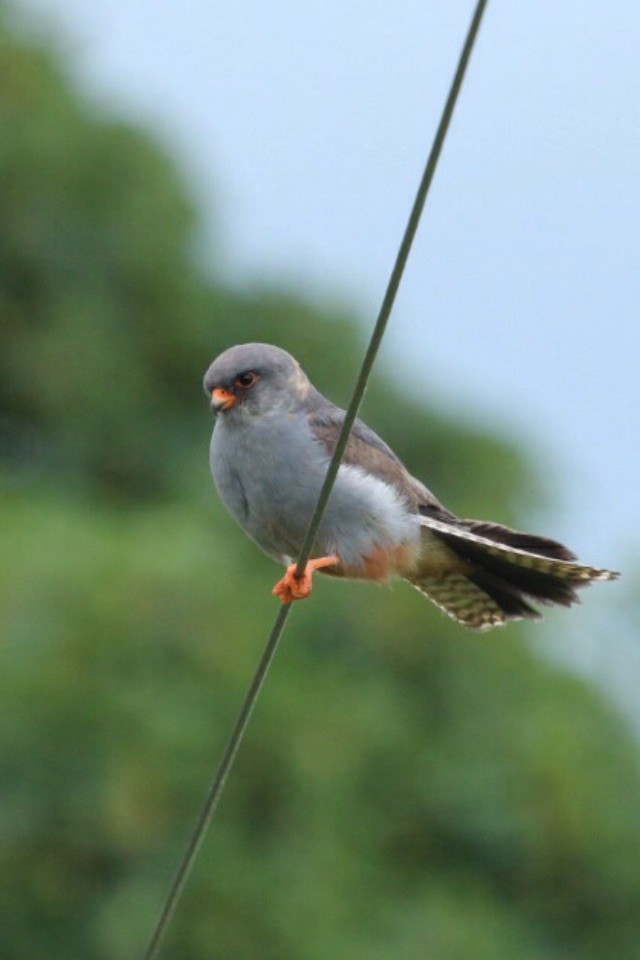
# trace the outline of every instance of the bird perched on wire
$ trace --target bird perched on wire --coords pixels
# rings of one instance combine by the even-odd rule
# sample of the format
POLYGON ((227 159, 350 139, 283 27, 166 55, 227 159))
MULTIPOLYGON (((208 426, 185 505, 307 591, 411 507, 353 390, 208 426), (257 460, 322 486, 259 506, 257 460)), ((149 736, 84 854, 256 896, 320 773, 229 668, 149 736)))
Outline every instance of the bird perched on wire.
POLYGON ((288 568, 272 591, 284 604, 310 595, 312 574, 316 569, 335 576, 384 582, 396 576, 408 581, 454 620, 471 629, 484 630, 516 619, 537 619, 541 616, 529 601, 569 606, 578 599, 576 590, 594 581, 615 579, 619 574, 578 563, 573 553, 554 540, 522 533, 496 523, 456 518, 420 481, 413 477, 386 444, 360 420, 355 421, 316 539, 314 553, 300 578, 296 576, 294 561, 300 551, 345 414, 315 389, 295 359, 279 347, 254 343, 234 346, 219 356, 208 368, 203 382, 216 418, 210 449, 211 472, 219 494, 231 515, 265 553, 288 568))

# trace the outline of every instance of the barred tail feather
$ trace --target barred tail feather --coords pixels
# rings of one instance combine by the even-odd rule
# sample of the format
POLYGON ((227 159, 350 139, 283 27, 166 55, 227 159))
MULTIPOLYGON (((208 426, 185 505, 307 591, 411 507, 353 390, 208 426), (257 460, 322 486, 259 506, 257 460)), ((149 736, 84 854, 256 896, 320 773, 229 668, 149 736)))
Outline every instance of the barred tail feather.
POLYGON ((576 590, 594 581, 616 579, 617 573, 580 564, 566 547, 556 541, 519 532, 500 525, 471 520, 441 520, 427 516, 421 516, 425 536, 438 539, 447 547, 455 559, 468 565, 468 572, 464 568, 449 572, 444 568, 439 575, 417 574, 411 582, 450 616, 472 629, 485 629, 516 619, 538 619, 540 614, 528 601, 569 606, 579 600, 576 590))
POLYGON ((457 622, 472 630, 482 631, 505 624, 508 620, 521 619, 539 619, 540 615, 515 591, 498 584, 489 585, 480 573, 469 576, 459 573, 453 573, 434 577, 421 577, 411 580, 412 584, 442 611, 457 622))

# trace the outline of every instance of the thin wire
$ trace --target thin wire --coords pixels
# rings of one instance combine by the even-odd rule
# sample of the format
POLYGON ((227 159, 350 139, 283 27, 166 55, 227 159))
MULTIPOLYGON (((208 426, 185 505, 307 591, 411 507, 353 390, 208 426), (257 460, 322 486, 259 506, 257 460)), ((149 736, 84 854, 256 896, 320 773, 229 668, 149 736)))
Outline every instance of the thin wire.
POLYGON ((236 755, 256 701, 274 655, 287 618, 292 608, 292 603, 281 606, 230 736, 221 758, 193 832, 172 882, 160 915, 144 955, 144 960, 152 960, 156 958, 167 927, 177 905, 214 813, 236 755))
MULTIPOLYGON (((453 112, 486 5, 487 0, 478 0, 436 133, 380 310, 327 472, 325 479, 298 558, 296 574, 302 573, 311 554, 317 534, 340 464, 352 426, 357 416, 388 321, 408 258, 453 112)), ((184 888, 216 808, 249 721, 251 714, 275 653, 292 605, 281 606, 213 779, 201 811, 169 890, 144 956, 144 960, 155 960, 170 921, 184 888)))
POLYGON ((301 576, 310 557, 324 512, 343 457, 350 433, 363 399, 369 379, 389 318, 415 236, 457 99, 486 5, 487 0, 479 0, 472 19, 423 174, 371 338, 365 356, 351 401, 347 410, 331 461, 299 555, 296 567, 296 575, 301 576))

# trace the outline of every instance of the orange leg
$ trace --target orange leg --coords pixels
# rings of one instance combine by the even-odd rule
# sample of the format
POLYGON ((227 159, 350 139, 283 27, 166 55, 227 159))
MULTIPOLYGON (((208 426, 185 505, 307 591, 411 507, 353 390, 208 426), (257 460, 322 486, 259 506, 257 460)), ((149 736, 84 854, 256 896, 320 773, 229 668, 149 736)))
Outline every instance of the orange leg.
POLYGON ((340 562, 338 557, 334 555, 308 560, 304 571, 300 576, 296 576, 296 564, 289 565, 283 578, 277 582, 272 591, 273 595, 278 596, 284 605, 298 599, 304 599, 308 597, 312 588, 312 575, 315 570, 326 566, 330 566, 340 562))

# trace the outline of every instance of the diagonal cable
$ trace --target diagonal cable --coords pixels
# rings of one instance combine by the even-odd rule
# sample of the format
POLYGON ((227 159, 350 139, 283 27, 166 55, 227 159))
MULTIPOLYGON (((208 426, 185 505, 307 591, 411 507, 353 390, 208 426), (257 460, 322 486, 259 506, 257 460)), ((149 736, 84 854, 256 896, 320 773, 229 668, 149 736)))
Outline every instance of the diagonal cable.
MULTIPOLYGON (((296 574, 302 573, 311 555, 320 524, 336 478, 353 423, 357 417, 405 268, 469 61, 479 29, 487 0, 478 0, 459 58, 457 66, 396 259, 345 418, 297 561, 296 574)), ((257 698, 274 656, 292 605, 281 606, 213 779, 200 814, 175 875, 144 955, 144 960, 154 960, 157 956, 168 925, 182 893, 213 815, 241 742, 257 698)))
POLYGON ((389 318, 417 230, 427 196, 446 135, 486 4, 486 0, 481 0, 477 4, 467 35, 428 158, 377 319, 331 460, 328 470, 297 561, 296 575, 301 576, 312 552, 317 534, 333 485, 335 481, 349 436, 363 399, 371 373, 389 318))

